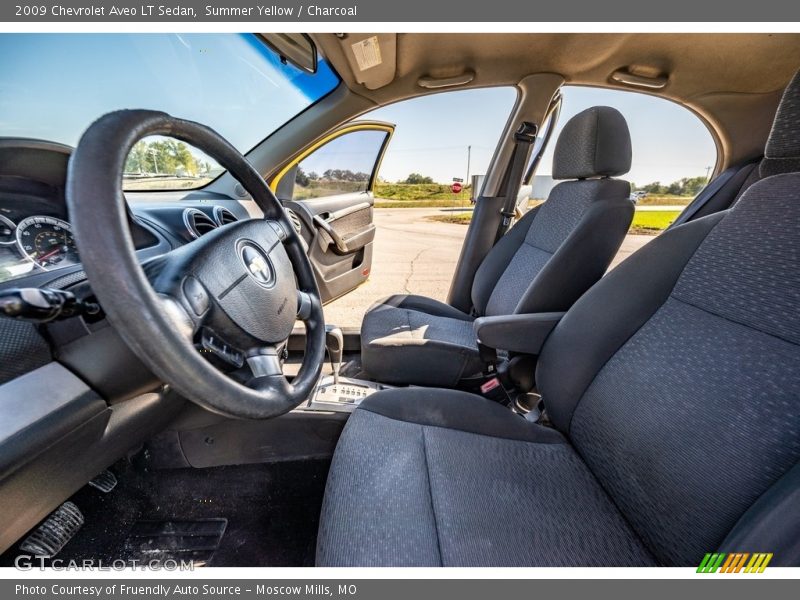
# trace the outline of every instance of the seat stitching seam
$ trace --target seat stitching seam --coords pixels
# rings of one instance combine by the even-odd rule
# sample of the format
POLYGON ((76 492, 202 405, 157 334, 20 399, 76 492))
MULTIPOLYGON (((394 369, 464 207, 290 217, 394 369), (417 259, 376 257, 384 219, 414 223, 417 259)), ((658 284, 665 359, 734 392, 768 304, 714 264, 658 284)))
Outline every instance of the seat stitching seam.
POLYGON ((435 506, 433 499, 433 496, 428 457, 426 431, 426 426, 422 425, 421 428, 423 452, 423 456, 425 464, 425 471, 428 484, 429 496, 433 520, 440 566, 444 566, 443 554, 442 553, 441 544, 435 506))
POLYGON ((471 431, 452 426, 450 427, 426 423, 420 423, 413 421, 409 421, 382 413, 367 406, 359 406, 356 410, 364 410, 370 412, 375 415, 401 423, 412 424, 425 428, 434 428, 449 431, 455 431, 467 434, 496 439, 502 439, 522 443, 552 445, 553 444, 570 444, 566 437, 562 435, 563 439, 556 441, 538 441, 521 439, 514 437, 507 437, 503 435, 495 435, 471 431))
POLYGON ((692 302, 683 299, 673 294, 671 294, 669 298, 713 316, 724 320, 728 322, 760 333, 796 346, 800 346, 800 343, 786 338, 776 334, 726 316, 720 314, 705 307, 700 306, 692 302))
POLYGON ((547 250, 537 245, 526 240, 523 240, 523 244, 527 245, 533 248, 541 251, 552 256, 556 252, 547 250))
MULTIPOLYGON (((477 341, 475 346, 466 346, 446 340, 441 340, 429 338, 424 338, 412 337, 410 338, 397 338, 402 340, 425 341, 424 346, 433 347, 438 346, 444 349, 451 348, 458 350, 468 350, 471 355, 478 354, 477 341)), ((408 346, 408 344, 375 344, 386 338, 378 338, 368 343, 377 345, 379 347, 395 347, 408 346)))

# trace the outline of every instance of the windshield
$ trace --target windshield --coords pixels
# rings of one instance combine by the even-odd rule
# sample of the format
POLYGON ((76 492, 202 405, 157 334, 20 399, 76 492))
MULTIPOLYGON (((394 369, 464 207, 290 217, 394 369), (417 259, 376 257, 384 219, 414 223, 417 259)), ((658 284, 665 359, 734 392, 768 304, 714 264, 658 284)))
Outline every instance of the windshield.
MULTIPOLYGON (((317 73, 311 75, 289 64, 282 64, 280 58, 254 34, 1 34, 0 39, 0 136, 39 138, 75 146, 86 127, 104 113, 121 108, 139 108, 159 110, 211 126, 244 153, 296 115, 334 89, 340 81, 325 61, 320 59, 317 73)), ((151 137, 136 145, 126 165, 125 189, 168 189, 201 187, 220 174, 221 168, 201 152, 175 140, 151 137)))

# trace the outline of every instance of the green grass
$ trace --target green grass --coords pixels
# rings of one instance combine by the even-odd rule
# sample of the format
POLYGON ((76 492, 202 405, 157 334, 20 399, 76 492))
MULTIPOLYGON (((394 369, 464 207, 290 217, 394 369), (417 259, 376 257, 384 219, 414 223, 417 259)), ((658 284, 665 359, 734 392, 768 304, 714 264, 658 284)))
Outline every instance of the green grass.
POLYGON ((408 201, 446 200, 451 201, 455 198, 462 196, 469 200, 469 186, 465 186, 460 194, 453 194, 450 185, 440 184, 395 184, 378 182, 375 186, 374 193, 376 197, 388 200, 408 201))
MULTIPOLYGON (((375 184, 374 194, 376 208, 412 208, 435 207, 462 207, 470 205, 469 199, 472 191, 469 186, 464 188, 460 194, 453 194, 448 184, 408 184, 379 182, 375 184)), ((687 205, 692 201, 691 197, 671 195, 651 195, 640 200, 638 204, 646 206, 687 205)), ((530 200, 530 208, 541 202, 541 200, 530 200)))
POLYGON ((635 234, 656 235, 668 227, 677 217, 681 211, 636 211, 629 233, 635 234))
POLYGON ((378 182, 374 188, 375 208, 412 208, 435 207, 455 207, 470 206, 470 187, 466 187, 458 194, 452 193, 449 185, 437 184, 392 184, 378 182))
MULTIPOLYGON (((679 211, 636 211, 629 233, 633 234, 648 235, 656 235, 668 227, 680 213, 679 211)), ((470 223, 472 216, 472 212, 466 212, 443 215, 437 215, 428 217, 429 220, 440 222, 466 225, 470 223)))
POLYGON ((457 200, 430 200, 428 201, 418 200, 396 201, 376 199, 374 204, 375 208, 458 208, 462 207, 466 208, 471 206, 469 199, 457 200))

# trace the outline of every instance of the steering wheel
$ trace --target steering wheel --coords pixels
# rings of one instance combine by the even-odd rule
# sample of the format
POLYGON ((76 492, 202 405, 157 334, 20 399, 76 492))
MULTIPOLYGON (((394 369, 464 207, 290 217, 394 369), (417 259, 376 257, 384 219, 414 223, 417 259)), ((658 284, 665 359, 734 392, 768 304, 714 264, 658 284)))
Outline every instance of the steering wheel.
POLYGON ((251 164, 227 141, 210 128, 160 112, 141 110, 126 110, 109 113, 93 123, 83 135, 69 163, 66 198, 80 257, 91 286, 110 322, 136 355, 161 379, 185 397, 206 408, 228 416, 257 419, 274 417, 291 410, 309 397, 320 375, 325 352, 324 316, 315 278, 301 241, 277 198, 251 164), (193 145, 215 159, 243 185, 264 213, 264 218, 236 222, 214 230, 188 244, 141 265, 137 259, 129 226, 128 211, 122 188, 123 167, 134 143, 149 135, 169 136, 193 145), (298 318, 306 324, 305 357, 297 375, 291 382, 283 375, 280 354, 298 318), (207 360, 207 356, 232 368, 249 366, 249 373, 238 382, 207 360))

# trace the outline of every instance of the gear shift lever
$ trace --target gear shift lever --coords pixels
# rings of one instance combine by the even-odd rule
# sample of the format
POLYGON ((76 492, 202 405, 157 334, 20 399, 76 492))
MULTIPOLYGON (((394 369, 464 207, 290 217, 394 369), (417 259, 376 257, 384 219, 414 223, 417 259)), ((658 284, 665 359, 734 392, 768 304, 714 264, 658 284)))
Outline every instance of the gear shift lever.
POLYGON ((339 373, 341 366, 343 355, 343 332, 338 326, 326 325, 326 348, 333 366, 333 381, 336 387, 339 383, 339 373))
POLYGON ((375 382, 344 377, 340 375, 343 360, 344 342, 342 330, 334 325, 327 325, 325 345, 333 367, 332 377, 327 376, 321 379, 314 394, 308 405, 308 410, 316 410, 350 412, 371 394, 390 387, 375 382))

